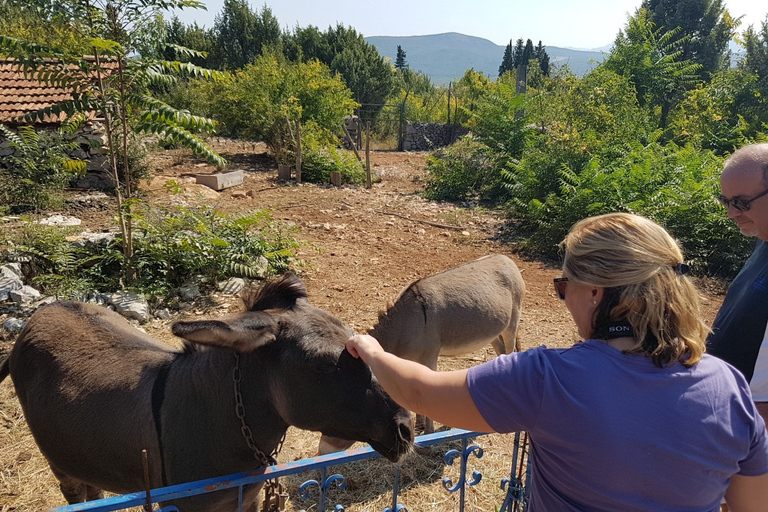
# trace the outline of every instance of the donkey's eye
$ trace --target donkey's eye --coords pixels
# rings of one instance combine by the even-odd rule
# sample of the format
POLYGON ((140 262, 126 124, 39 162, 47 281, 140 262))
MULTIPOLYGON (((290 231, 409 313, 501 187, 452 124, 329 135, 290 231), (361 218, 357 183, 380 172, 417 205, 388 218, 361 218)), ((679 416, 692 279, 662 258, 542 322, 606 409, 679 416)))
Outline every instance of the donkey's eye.
POLYGON ((332 374, 337 372, 340 370, 338 366, 334 364, 322 364, 317 367, 317 371, 322 374, 332 374))

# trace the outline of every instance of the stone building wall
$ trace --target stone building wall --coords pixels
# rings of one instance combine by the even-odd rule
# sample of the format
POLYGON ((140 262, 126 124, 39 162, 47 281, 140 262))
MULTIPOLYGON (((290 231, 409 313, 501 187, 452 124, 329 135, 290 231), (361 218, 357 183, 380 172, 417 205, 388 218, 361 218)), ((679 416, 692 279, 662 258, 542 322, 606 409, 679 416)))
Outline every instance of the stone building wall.
MULTIPOLYGON (((71 153, 71 157, 86 161, 87 175, 78 179, 75 185, 90 188, 112 188, 111 180, 102 171, 108 170, 108 164, 105 146, 106 140, 103 124, 97 121, 91 121, 84 124, 75 135, 74 140, 80 147, 71 153)), ((8 140, 0 136, 0 158, 14 154, 14 150, 8 140)), ((55 130, 57 126, 49 125, 39 125, 34 128, 38 132, 45 130, 55 130)))
POLYGON ((428 151, 436 148, 448 146, 462 136, 468 133, 469 130, 458 125, 450 125, 433 123, 407 122, 404 130, 402 150, 407 151, 428 151))

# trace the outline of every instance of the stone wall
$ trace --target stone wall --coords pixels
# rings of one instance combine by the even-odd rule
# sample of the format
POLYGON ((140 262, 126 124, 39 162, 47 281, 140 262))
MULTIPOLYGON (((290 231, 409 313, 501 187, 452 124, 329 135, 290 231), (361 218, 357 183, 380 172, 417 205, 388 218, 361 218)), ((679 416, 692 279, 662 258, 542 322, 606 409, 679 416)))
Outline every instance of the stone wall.
MULTIPOLYGON (((105 151, 106 138, 104 134, 104 128, 102 124, 98 122, 88 122, 83 125, 75 135, 74 140, 80 148, 72 152, 70 156, 78 159, 87 160, 87 168, 88 172, 104 170, 106 165, 106 149, 105 151)), ((14 152, 8 140, 0 139, 0 157, 12 155, 14 152)), ((35 126, 35 130, 38 132, 45 130, 55 130, 55 127, 35 126)))
POLYGON ((402 149, 405 151, 428 151, 437 148, 447 146, 454 142, 460 137, 468 133, 468 130, 458 125, 451 125, 431 123, 407 122, 403 137, 403 144, 402 149))
MULTIPOLYGON (((108 170, 108 163, 105 146, 107 142, 103 124, 97 121, 91 121, 84 124, 75 135, 74 140, 80 147, 69 154, 71 157, 86 161, 87 175, 78 179, 75 186, 87 188, 109 189, 113 187, 111 179, 102 172, 108 170)), ((14 152, 9 141, 0 137, 0 158, 14 154, 14 152)), ((56 130, 55 126, 34 126, 37 132, 44 130, 56 130)))

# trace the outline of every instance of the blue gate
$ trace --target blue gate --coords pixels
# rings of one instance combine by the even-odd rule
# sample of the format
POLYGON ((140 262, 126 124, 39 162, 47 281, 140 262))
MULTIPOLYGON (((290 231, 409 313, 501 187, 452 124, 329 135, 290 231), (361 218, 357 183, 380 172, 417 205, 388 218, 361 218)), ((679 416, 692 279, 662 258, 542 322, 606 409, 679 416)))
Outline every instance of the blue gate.
MULTIPOLYGON (((312 488, 319 490, 318 504, 312 508, 320 512, 325 512, 328 507, 327 493, 333 487, 342 490, 346 487, 346 478, 340 473, 328 474, 328 468, 380 456, 368 446, 331 454, 267 467, 256 470, 166 487, 144 492, 139 492, 78 504, 51 509, 49 512, 97 511, 104 512, 144 506, 148 511, 149 505, 226 489, 238 488, 240 492, 240 511, 242 511, 242 488, 247 485, 319 469, 321 476, 318 480, 308 480, 299 487, 300 498, 309 500, 312 488)), ((458 481, 445 477, 441 483, 448 493, 459 492, 459 511, 464 511, 466 487, 475 485, 481 481, 482 473, 474 469, 469 476, 470 456, 480 459, 483 455, 483 448, 472 442, 487 434, 457 429, 416 437, 415 448, 427 447, 454 441, 461 441, 461 450, 451 449, 443 457, 446 465, 454 465, 455 460, 460 462, 458 481)), ((515 434, 510 476, 500 482, 501 489, 506 491, 504 500, 498 512, 525 512, 527 508, 530 468, 527 455, 528 445, 526 435, 515 434)), ((408 512, 398 501, 400 482, 400 469, 396 464, 391 506, 382 512, 408 512)), ((156 510, 160 512, 177 512, 177 507, 167 506, 156 510)), ((344 507, 339 504, 331 506, 335 512, 344 512, 344 507)))

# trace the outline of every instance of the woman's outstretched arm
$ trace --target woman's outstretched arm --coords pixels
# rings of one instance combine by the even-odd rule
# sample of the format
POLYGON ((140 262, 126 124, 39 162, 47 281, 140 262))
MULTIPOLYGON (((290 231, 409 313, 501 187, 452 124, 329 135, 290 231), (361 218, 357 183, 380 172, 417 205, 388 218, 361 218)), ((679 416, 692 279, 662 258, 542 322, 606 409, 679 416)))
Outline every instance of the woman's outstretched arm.
POLYGON ((728 505, 730 512, 765 512, 768 508, 768 473, 760 476, 750 476, 734 475, 726 492, 725 499, 728 505))
POLYGON ((418 363, 400 358, 383 350, 376 339, 367 335, 358 335, 348 340, 346 346, 351 355, 362 358, 369 366, 381 385, 394 400, 402 406, 412 411, 426 416, 445 425, 452 427, 483 432, 493 432, 477 408, 469 392, 466 369, 446 372, 434 371, 418 363))

